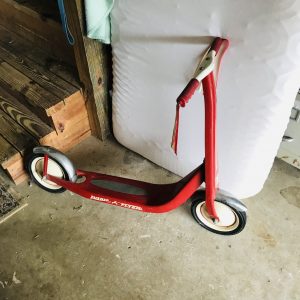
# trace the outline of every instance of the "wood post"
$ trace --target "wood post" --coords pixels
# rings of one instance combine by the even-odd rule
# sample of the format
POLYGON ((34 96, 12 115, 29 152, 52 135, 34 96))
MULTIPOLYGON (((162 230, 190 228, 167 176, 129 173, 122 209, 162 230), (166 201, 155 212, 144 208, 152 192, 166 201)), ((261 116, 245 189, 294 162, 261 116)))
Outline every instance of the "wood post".
POLYGON ((90 39, 85 36, 85 23, 83 15, 83 0, 72 0, 70 1, 65 1, 65 9, 66 9, 69 27, 75 39, 74 50, 75 58, 80 79, 84 87, 84 94, 87 100, 87 108, 92 134, 103 140, 110 134, 110 128, 108 102, 109 95, 108 90, 108 82, 109 58, 107 46, 106 46, 97 41, 90 39))

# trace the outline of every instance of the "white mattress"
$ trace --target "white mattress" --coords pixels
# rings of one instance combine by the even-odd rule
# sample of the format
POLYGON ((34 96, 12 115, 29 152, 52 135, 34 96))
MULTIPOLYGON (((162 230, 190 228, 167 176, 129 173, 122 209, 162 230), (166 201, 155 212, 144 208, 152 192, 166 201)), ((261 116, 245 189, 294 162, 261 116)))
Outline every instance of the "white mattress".
POLYGON ((199 92, 195 94, 186 108, 182 109, 179 135, 178 156, 174 154, 170 146, 175 114, 176 98, 191 78, 202 54, 215 36, 229 38, 231 45, 224 58, 218 83, 218 110, 217 127, 219 170, 219 187, 224 190, 240 198, 250 197, 260 191, 268 175, 288 122, 291 108, 300 84, 300 0, 238 0, 130 0, 115 0, 115 6, 112 12, 113 84, 113 125, 114 135, 120 143, 172 172, 184 176, 202 162, 204 154, 204 136, 203 97, 199 92))

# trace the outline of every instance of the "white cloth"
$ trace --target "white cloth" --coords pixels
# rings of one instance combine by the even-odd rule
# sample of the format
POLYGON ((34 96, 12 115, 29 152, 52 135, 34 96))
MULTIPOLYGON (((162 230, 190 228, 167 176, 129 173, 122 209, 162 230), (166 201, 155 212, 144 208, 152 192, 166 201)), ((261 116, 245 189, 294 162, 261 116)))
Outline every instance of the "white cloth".
POLYGON ((289 119, 290 112, 300 83, 300 0, 252 0, 228 0, 224 1, 216 0, 116 0, 112 15, 112 34, 114 89, 113 94, 113 126, 115 138, 125 146, 169 170, 183 176, 189 172, 202 162, 204 154, 204 127, 203 96, 197 92, 181 113, 178 150, 178 157, 175 156, 170 146, 174 122, 176 99, 192 76, 203 52, 215 36, 229 38, 231 45, 223 59, 217 88, 218 102, 217 134, 219 165, 219 184, 220 188, 240 198, 249 197, 260 191, 268 175, 289 119))

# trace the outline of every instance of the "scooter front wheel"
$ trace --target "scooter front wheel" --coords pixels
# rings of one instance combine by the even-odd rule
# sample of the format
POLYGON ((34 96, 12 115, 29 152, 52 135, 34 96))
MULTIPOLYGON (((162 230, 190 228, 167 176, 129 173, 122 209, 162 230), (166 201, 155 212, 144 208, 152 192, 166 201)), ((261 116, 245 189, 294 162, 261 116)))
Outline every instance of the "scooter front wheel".
POLYGON ((230 198, 226 199, 226 196, 217 196, 215 203, 215 207, 219 220, 213 220, 207 211, 205 203, 205 191, 198 191, 192 200, 191 212, 195 220, 204 228, 214 233, 222 235, 232 235, 240 233, 245 227, 247 219, 246 211, 246 207, 239 201, 235 199, 230 198))
MULTIPOLYGON (((26 164, 26 168, 31 178, 38 186, 47 191, 53 193, 60 193, 65 191, 65 188, 62 187, 47 179, 43 176, 44 158, 44 154, 38 154, 33 153, 27 157, 26 164)), ((48 163, 47 174, 60 178, 69 179, 66 170, 54 159, 48 156, 48 163)))

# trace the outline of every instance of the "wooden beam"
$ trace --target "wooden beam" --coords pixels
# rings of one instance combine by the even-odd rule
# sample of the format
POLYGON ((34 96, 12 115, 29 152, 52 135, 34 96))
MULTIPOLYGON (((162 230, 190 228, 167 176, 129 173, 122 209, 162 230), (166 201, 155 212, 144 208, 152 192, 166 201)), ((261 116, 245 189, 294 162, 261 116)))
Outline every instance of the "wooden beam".
POLYGON ((62 151, 67 151, 91 135, 91 132, 84 99, 79 91, 68 98, 64 99, 65 104, 64 108, 52 115, 53 122, 57 131, 52 130, 46 125, 31 113, 23 106, 18 104, 18 100, 10 97, 8 93, 0 87, 0 164, 6 171, 14 182, 18 184, 26 179, 27 175, 24 169, 24 160, 22 156, 28 148, 30 148, 38 143, 54 147, 62 151))
MULTIPOLYGON (((75 64, 72 48, 67 42, 60 23, 51 19, 46 16, 39 13, 30 8, 18 3, 13 0, 0 0, 0 9, 1 13, 0 24, 22 36, 30 40, 34 45, 46 50, 55 57, 62 58, 72 64, 75 64)), ((49 1, 53 3, 53 0, 49 1)))
POLYGON ((2 166, 6 171, 16 185, 17 185, 25 181, 28 177, 28 176, 25 170, 24 161, 23 157, 19 154, 21 153, 17 153, 14 157, 9 160, 8 164, 2 164, 2 166))
POLYGON ((43 122, 36 116, 27 108, 19 102, 19 101, 0 86, 0 109, 8 115, 17 123, 21 126, 34 137, 38 140, 49 134, 54 131, 53 129, 48 126, 43 122))
POLYGON ((57 112, 52 115, 51 118, 57 133, 61 133, 66 130, 68 130, 70 126, 71 127, 74 122, 76 123, 81 120, 85 118, 87 119, 88 117, 84 99, 81 93, 79 91, 75 94, 74 94, 68 98, 64 99, 65 106, 57 112))
POLYGON ((57 1, 41 0, 14 0, 14 1, 19 3, 19 4, 24 6, 32 10, 37 13, 44 19, 50 19, 55 21, 60 22, 60 16, 58 8, 57 1))
POLYGON ((38 141, 32 136, 22 127, 18 124, 6 114, 0 110, 0 136, 1 136, 19 152, 23 154, 25 150, 38 144, 38 141))
POLYGON ((33 111, 47 124, 51 125, 50 119, 49 121, 47 116, 51 116, 50 111, 54 106, 60 105, 62 108, 64 104, 62 99, 47 91, 34 81, 5 62, 0 59, 0 84, 5 87, 8 87, 10 90, 15 91, 21 94, 23 99, 23 104, 25 105, 33 111))
POLYGON ((51 129, 34 115, 16 99, 0 87, 0 164, 6 171, 14 182, 18 184, 26 179, 27 175, 24 169, 24 160, 22 156, 27 150, 38 143, 54 147, 62 151, 67 151, 91 135, 91 132, 84 99, 82 95, 79 91, 64 100, 64 108, 53 114, 51 117, 57 131, 51 129))
POLYGON ((70 29, 75 39, 75 43, 73 47, 77 66, 80 79, 84 86, 84 91, 87 101, 87 108, 92 134, 103 140, 110 134, 110 128, 108 102, 108 71, 109 65, 106 46, 97 41, 87 38, 84 33, 83 2, 82 0, 75 0, 71 1, 65 1, 65 5, 70 29))
POLYGON ((30 60, 22 55, 14 54, 11 50, 2 48, 2 44, 0 40, 0 58, 5 61, 14 68, 25 75, 32 80, 38 83, 40 86, 54 94, 56 96, 62 99, 78 91, 78 89, 58 76, 53 73, 49 71, 44 67, 39 65, 35 62, 30 60))
POLYGON ((51 146, 61 151, 65 152, 73 148, 73 147, 81 142, 91 135, 91 134, 88 117, 84 119, 80 120, 76 123, 75 123, 67 130, 59 134, 56 134, 52 133, 41 139, 40 142, 41 145, 46 145, 51 146))
MULTIPOLYGON (((56 83, 58 79, 53 77, 54 74, 75 87, 75 88, 80 89, 79 79, 77 72, 77 67, 74 65, 70 65, 64 62, 62 59, 54 58, 45 51, 44 51, 38 47, 32 47, 32 43, 29 41, 0 25, 0 43, 2 48, 15 55, 22 58, 26 64, 36 67, 37 64, 40 67, 36 70, 43 70, 40 72, 44 73, 45 71, 53 73, 52 78, 56 83)), ((49 77, 49 73, 47 73, 47 77, 49 77)))
MULTIPOLYGON (((20 157, 20 155, 18 151, 0 135, 0 162, 1 166, 5 168, 8 161, 14 157, 20 157)), ((15 160, 14 158, 13 160, 15 160)))

